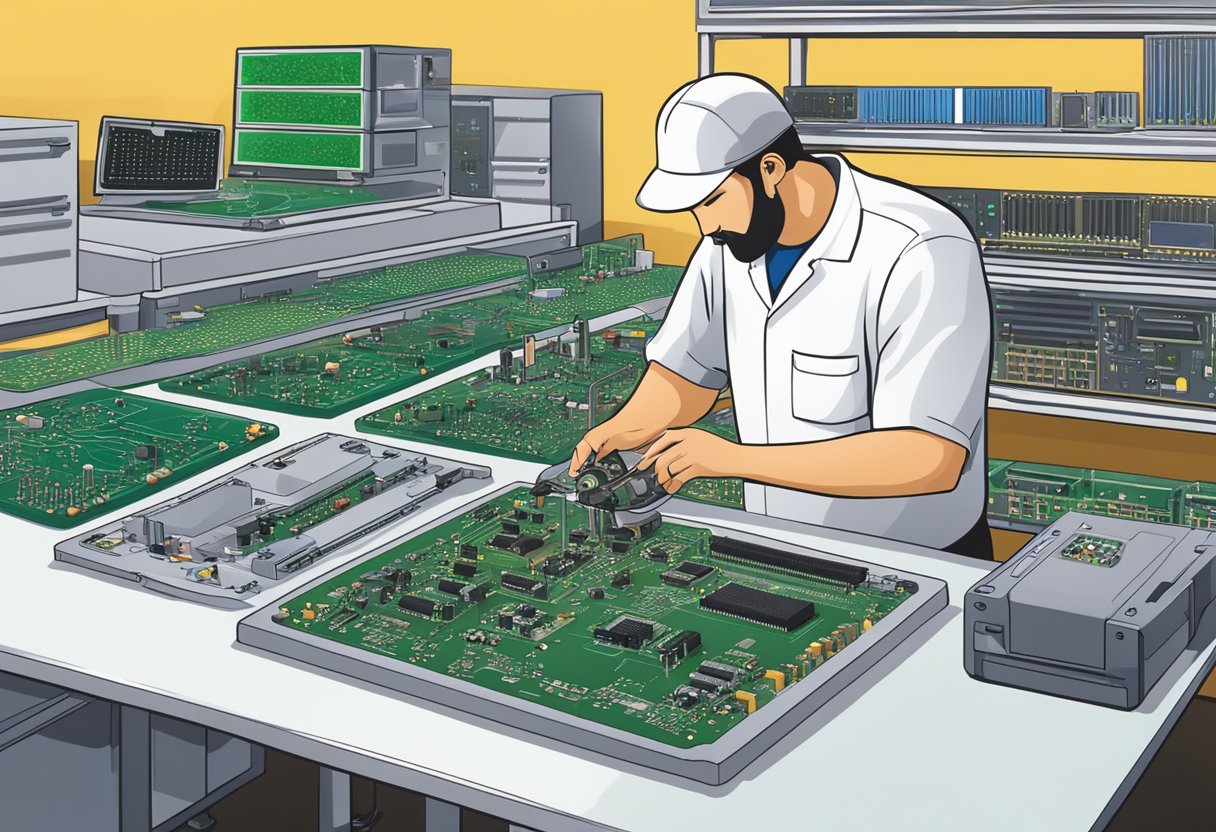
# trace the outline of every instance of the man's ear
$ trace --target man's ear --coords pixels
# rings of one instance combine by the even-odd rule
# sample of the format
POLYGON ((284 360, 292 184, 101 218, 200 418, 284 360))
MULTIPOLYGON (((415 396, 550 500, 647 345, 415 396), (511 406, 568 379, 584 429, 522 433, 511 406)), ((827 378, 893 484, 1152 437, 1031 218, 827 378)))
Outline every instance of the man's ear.
POLYGON ((776 187, 782 180, 787 172, 787 168, 784 160, 778 153, 767 153, 760 159, 760 172, 766 195, 770 198, 775 197, 776 187))

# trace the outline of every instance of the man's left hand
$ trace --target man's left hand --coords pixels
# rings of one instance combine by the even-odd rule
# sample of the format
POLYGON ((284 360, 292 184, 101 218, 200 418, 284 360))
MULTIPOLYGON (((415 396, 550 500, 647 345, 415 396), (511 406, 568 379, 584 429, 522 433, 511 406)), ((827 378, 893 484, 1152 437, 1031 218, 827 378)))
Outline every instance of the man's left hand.
POLYGON ((691 481, 698 478, 717 478, 735 476, 735 460, 741 446, 724 438, 700 429, 685 428, 666 431, 651 445, 637 465, 638 470, 653 465, 659 485, 670 493, 674 493, 691 481))

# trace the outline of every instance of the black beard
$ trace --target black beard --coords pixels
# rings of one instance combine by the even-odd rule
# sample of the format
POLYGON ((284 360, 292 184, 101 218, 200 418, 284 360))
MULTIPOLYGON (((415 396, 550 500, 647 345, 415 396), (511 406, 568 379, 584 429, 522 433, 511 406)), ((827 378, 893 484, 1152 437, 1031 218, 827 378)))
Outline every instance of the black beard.
POLYGON ((779 195, 775 192, 773 197, 769 198, 758 188, 754 188, 755 192, 758 196, 753 208, 748 227, 744 233, 719 230, 710 236, 714 241, 727 247, 736 260, 746 263, 751 263, 775 245, 783 229, 785 218, 784 206, 779 195))

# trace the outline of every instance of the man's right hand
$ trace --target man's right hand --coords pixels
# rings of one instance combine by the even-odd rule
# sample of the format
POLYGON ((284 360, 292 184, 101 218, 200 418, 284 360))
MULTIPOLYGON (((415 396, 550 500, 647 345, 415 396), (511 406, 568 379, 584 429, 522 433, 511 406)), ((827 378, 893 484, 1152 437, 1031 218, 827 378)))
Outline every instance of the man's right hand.
POLYGON ((609 420, 589 430, 577 444, 573 451, 569 471, 570 476, 576 476, 593 452, 599 458, 615 450, 633 450, 654 440, 656 434, 653 428, 626 428, 609 420))

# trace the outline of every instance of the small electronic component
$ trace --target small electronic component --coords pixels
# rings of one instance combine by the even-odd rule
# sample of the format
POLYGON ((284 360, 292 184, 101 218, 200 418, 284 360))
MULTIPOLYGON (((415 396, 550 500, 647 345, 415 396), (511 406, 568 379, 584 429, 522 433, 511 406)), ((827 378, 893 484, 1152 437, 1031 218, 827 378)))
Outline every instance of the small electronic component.
POLYGON ((670 670, 691 654, 700 649, 702 641, 701 634, 695 631, 683 630, 672 635, 659 644, 657 650, 664 669, 670 670))
POLYGON ((1070 540, 1060 551, 1060 557, 1088 564, 1110 568, 1118 564, 1124 545, 1122 541, 1082 534, 1070 540))

